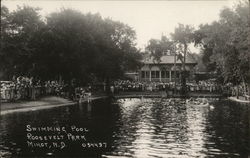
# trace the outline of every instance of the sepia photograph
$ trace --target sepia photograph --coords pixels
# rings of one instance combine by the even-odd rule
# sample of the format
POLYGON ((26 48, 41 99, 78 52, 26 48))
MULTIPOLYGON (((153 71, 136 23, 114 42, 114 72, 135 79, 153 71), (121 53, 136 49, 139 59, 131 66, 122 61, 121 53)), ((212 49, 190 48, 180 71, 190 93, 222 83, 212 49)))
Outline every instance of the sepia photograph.
POLYGON ((250 20, 249 0, 92 0, 1 0, 1 36, 0 59, 0 158, 158 158, 250 158, 250 20))

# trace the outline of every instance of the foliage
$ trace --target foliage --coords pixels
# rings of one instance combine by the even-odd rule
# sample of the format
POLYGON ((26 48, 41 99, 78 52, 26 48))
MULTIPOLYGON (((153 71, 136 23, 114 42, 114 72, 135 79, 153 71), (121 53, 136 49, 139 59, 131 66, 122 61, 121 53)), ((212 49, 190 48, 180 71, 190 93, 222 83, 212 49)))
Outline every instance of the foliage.
POLYGON ((25 72, 29 73, 33 67, 30 63, 33 64, 32 59, 36 49, 33 45, 35 33, 45 24, 41 20, 41 18, 38 13, 39 8, 33 8, 26 6, 22 8, 20 7, 14 12, 10 13, 6 7, 2 6, 1 9, 2 16, 1 17, 1 21, 4 25, 1 25, 1 66, 3 71, 8 72, 10 76, 19 72, 25 72))
POLYGON ((107 78, 117 78, 122 77, 124 71, 135 69, 140 65, 140 51, 136 49, 134 41, 135 39, 135 31, 129 26, 119 22, 108 19, 104 19, 98 14, 86 14, 70 9, 63 9, 59 12, 52 13, 46 17, 43 22, 39 14, 39 9, 26 6, 20 7, 15 12, 9 13, 7 8, 2 6, 1 12, 2 12, 1 20, 4 25, 1 25, 3 43, 1 41, 1 55, 3 59, 1 63, 4 68, 6 73, 10 76, 20 73, 24 75, 35 76, 44 79, 49 79, 62 78, 69 81, 73 78, 85 83, 91 81, 95 78, 101 81, 107 78))
POLYGON ((147 47, 146 48, 147 51, 150 52, 150 56, 153 57, 154 61, 158 63, 160 62, 161 58, 164 54, 164 53, 168 52, 172 53, 170 52, 174 51, 174 43, 169 39, 165 36, 163 36, 162 35, 161 40, 153 39, 149 40, 149 43, 147 47))
POLYGON ((178 50, 177 51, 179 52, 183 59, 182 66, 184 71, 185 67, 186 56, 188 49, 188 45, 192 43, 194 38, 193 36, 194 28, 188 25, 179 24, 177 28, 176 26, 174 33, 171 34, 173 41, 177 43, 178 47, 177 46, 178 50))
POLYGON ((203 60, 208 70, 220 72, 218 76, 223 78, 224 83, 230 82, 236 85, 242 82, 250 82, 249 69, 250 58, 249 55, 248 35, 249 27, 249 7, 248 2, 240 2, 234 9, 226 8, 223 9, 220 14, 220 20, 209 25, 201 25, 199 29, 195 33, 195 43, 203 45, 203 54, 204 52, 203 60))

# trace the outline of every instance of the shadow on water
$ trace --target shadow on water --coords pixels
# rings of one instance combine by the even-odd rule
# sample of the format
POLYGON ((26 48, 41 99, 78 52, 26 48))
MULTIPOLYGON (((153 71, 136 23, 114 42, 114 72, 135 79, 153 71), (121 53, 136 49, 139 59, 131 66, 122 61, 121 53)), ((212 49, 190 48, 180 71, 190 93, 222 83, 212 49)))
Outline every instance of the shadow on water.
POLYGON ((246 157, 250 156, 250 146, 249 142, 250 138, 249 123, 250 116, 249 105, 247 104, 236 103, 228 100, 223 101, 214 103, 216 108, 215 110, 211 111, 208 115, 208 124, 206 129, 209 134, 208 141, 206 148, 210 149, 212 154, 216 154, 216 157, 246 157), (213 150, 214 146, 219 150, 213 150), (209 142, 214 142, 214 144, 209 144, 209 142))
POLYGON ((136 157, 140 158, 153 157, 247 157, 249 154, 249 109, 248 105, 234 103, 226 100, 213 102, 214 110, 207 107, 197 107, 184 104, 185 100, 157 99, 131 99, 119 99, 115 101, 107 100, 100 100, 89 103, 38 111, 32 111, 24 113, 16 113, 3 116, 0 125, 0 157, 31 156, 47 156, 49 155, 61 157, 74 157, 78 156, 83 157, 98 157, 102 156, 107 157, 111 156, 136 157), (107 143, 107 148, 83 148, 81 145, 82 141, 64 141, 68 146, 62 149, 40 148, 32 148, 27 146, 27 125, 38 127, 50 126, 64 127, 69 131, 72 126, 86 128, 89 132, 84 133, 87 142, 103 142, 107 143))

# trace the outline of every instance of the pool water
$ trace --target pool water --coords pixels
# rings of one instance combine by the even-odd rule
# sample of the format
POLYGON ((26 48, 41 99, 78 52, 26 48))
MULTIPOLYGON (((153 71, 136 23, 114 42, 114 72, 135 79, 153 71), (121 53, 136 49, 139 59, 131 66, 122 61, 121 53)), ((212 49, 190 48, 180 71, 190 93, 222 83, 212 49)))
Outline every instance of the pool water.
MULTIPOLYGON (((50 157, 130 157, 142 158, 153 157, 159 158, 172 157, 238 157, 248 157, 250 149, 249 145, 250 141, 249 130, 249 105, 237 103, 227 100, 214 101, 207 106, 193 106, 185 103, 185 100, 163 99, 158 98, 152 99, 131 99, 124 99, 112 100, 106 99, 84 104, 34 111, 10 114, 1 116, 0 131, 0 157, 33 157, 37 156, 50 157), (63 140, 66 146, 62 146, 57 148, 41 147, 32 147, 27 144, 27 132, 27 124, 30 127, 57 127, 64 128, 74 134, 78 134, 86 137, 78 140, 63 140), (72 132, 72 127, 76 127, 80 130, 83 129, 87 131, 76 131, 72 132)), ((64 132, 46 132, 32 131, 32 135, 59 135, 64 132)), ((35 144, 39 140, 33 140, 35 144)))

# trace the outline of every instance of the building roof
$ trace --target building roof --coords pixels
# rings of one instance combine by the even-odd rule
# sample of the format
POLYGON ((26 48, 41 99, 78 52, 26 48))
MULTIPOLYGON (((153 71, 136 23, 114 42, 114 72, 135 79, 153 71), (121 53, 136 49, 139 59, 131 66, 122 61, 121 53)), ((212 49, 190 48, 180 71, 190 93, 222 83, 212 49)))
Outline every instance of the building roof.
MULTIPOLYGON (((143 63, 148 64, 174 64, 174 55, 166 55, 161 57, 161 61, 158 63, 156 60, 155 61, 153 57, 145 58, 143 61, 143 63)), ((197 63, 193 57, 189 54, 186 57, 186 64, 197 64, 197 63)), ((181 64, 182 63, 181 60, 176 57, 176 62, 177 64, 181 64)))

